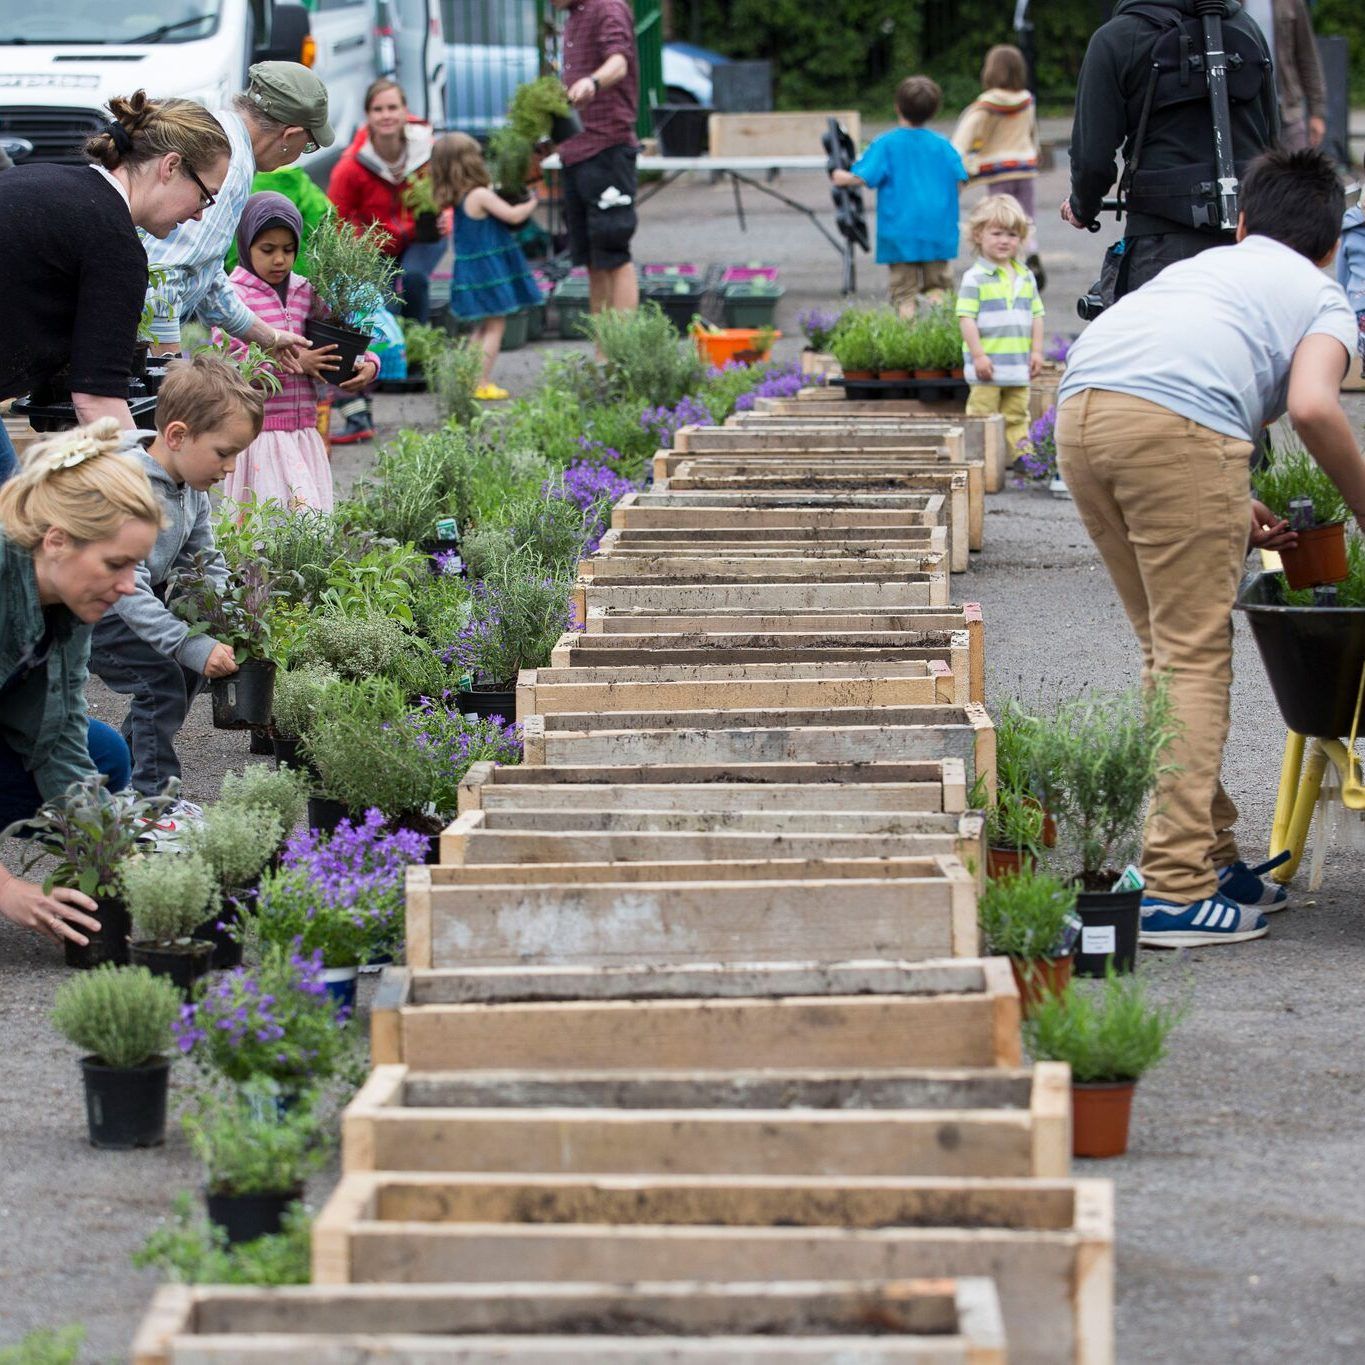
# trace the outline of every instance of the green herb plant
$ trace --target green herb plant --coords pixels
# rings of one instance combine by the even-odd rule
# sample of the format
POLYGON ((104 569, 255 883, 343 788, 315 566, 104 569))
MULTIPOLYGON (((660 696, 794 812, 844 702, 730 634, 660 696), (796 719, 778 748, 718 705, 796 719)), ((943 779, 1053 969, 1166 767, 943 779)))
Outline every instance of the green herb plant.
POLYGON ((1277 518, 1288 519, 1291 500, 1304 497, 1311 498, 1316 524, 1323 525, 1346 521, 1350 511, 1345 499, 1327 474, 1292 432, 1277 427, 1272 437, 1269 461, 1252 475, 1254 496, 1264 503, 1277 518))
POLYGON ((383 250, 388 240, 387 230, 375 222, 359 233, 348 221, 332 216, 319 224, 309 239, 311 281, 315 296, 333 320, 344 326, 367 316, 390 301, 393 258, 383 250))
POLYGON ((79 1324, 70 1324, 57 1329, 37 1329, 28 1333, 15 1344, 0 1348, 0 1365, 76 1365, 85 1336, 85 1328, 79 1324))
POLYGON ((272 705, 272 728, 279 737, 285 739, 299 739, 309 732, 323 695, 331 684, 341 680, 336 670, 321 664, 291 664, 290 668, 277 672, 272 705))
POLYGON ((1023 961, 1054 958, 1065 955, 1074 936, 1076 889, 1046 872, 1025 868, 1016 873, 989 881, 979 900, 979 918, 989 953, 1008 956, 1023 961))
POLYGON ((184 1002, 180 990, 166 977, 152 974, 147 968, 104 964, 66 979, 56 992, 51 1018, 56 1028, 71 1042, 99 1060, 102 1065, 118 1069, 135 1069, 170 1052, 172 1042, 172 1026, 184 1002))
POLYGON ((220 891, 228 895, 242 891, 253 885, 280 846, 285 830, 279 814, 267 806, 238 805, 220 801, 206 810, 203 824, 194 829, 187 841, 188 849, 203 858, 213 871, 220 891))
POLYGON ((184 852, 161 854, 153 852, 129 857, 120 866, 119 883, 133 926, 133 941, 153 943, 163 947, 186 943, 195 928, 208 918, 218 903, 218 880, 210 863, 200 853, 184 852))
POLYGON ((224 775, 218 808, 242 808, 272 812, 277 819, 282 831, 281 838, 294 830, 305 819, 308 796, 308 782, 303 775, 289 768, 274 769, 264 764, 249 764, 240 773, 230 772, 224 775))
POLYGON ((700 385, 705 368, 691 339, 679 337, 670 320, 657 303, 647 300, 632 312, 605 311, 590 315, 588 332, 602 357, 610 397, 637 399, 650 406, 672 406, 700 385))
POLYGON ((315 1094, 305 1094, 284 1114, 277 1113, 274 1088, 252 1079, 232 1093, 200 1092, 196 1106, 184 1115, 182 1121, 193 1152, 205 1166, 210 1192, 224 1195, 286 1194, 299 1189, 309 1174, 323 1167, 329 1156, 329 1132, 317 1111, 315 1094))
POLYGON ((435 216, 439 211, 439 207, 436 203, 429 174, 419 173, 408 178, 401 194, 402 205, 415 217, 426 215, 435 216))
POLYGON ((157 1228, 131 1260, 136 1268, 155 1268, 174 1283, 273 1286, 308 1284, 311 1278, 311 1218, 302 1204, 293 1205, 285 1214, 281 1232, 229 1246, 226 1231, 197 1214, 192 1196, 184 1191, 174 1201, 170 1220, 157 1228))
POLYGON ((829 339, 829 348, 844 372, 877 371, 881 360, 874 316, 869 311, 850 309, 844 313, 829 339))

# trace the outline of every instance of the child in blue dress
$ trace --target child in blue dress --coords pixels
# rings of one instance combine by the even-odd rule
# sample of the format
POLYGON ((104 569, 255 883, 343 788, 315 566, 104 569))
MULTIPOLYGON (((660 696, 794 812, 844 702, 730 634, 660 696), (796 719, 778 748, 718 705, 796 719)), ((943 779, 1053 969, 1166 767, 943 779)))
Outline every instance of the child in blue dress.
POLYGON ((474 396, 483 400, 507 399, 509 393, 491 382, 491 373, 502 344, 507 316, 541 303, 541 292, 510 229, 527 222, 538 204, 533 194, 524 204, 508 204, 494 189, 477 140, 457 132, 438 139, 429 162, 432 189, 439 207, 454 206, 454 258, 450 305, 453 315, 473 324, 473 335, 484 355, 481 383, 474 396))

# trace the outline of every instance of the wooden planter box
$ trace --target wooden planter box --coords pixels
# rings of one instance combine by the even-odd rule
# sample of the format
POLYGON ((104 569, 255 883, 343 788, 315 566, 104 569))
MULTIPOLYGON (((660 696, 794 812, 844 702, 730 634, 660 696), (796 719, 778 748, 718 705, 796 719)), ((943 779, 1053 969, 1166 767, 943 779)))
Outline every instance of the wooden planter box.
POLYGON ((969 457, 964 426, 957 423, 859 422, 801 427, 793 424, 780 430, 765 422, 743 420, 721 427, 684 426, 676 432, 671 450, 684 455, 742 452, 765 449, 782 452, 807 451, 835 452, 850 449, 872 450, 906 444, 932 444, 942 448, 951 459, 960 460, 969 457))
MULTIPOLYGON (((754 411, 733 416, 726 425, 755 431, 833 426, 859 433, 866 425, 878 428, 895 423, 906 424, 891 430, 934 431, 936 424, 931 415, 902 403, 856 403, 813 392, 813 400, 758 399, 754 411), (884 413, 875 409, 891 408, 884 413)), ((966 459, 984 462, 988 493, 1003 489, 1007 457, 1003 418, 998 413, 980 417, 958 412, 940 423, 963 430, 966 459)))
POLYGON ((778 1365, 783 1362, 836 1360, 856 1365, 1004 1365, 1006 1353, 998 1296, 986 1277, 921 1280, 717 1285, 703 1282, 624 1285, 545 1283, 253 1287, 166 1285, 158 1289, 134 1342, 133 1365, 240 1365, 244 1360, 349 1365, 365 1360, 482 1365, 545 1361, 560 1365, 594 1365, 597 1361, 698 1365, 778 1365))
POLYGON ((516 715, 519 722, 532 715, 596 710, 604 713, 669 708, 695 710, 794 707, 953 704, 958 691, 950 666, 942 660, 895 662, 877 660, 868 663, 848 662, 733 664, 729 663, 551 668, 522 670, 516 684, 516 715))
POLYGON ((941 572, 907 575, 901 579, 855 579, 833 582, 814 579, 762 582, 751 580, 707 584, 703 590, 696 584, 653 581, 638 583, 621 580, 577 582, 572 592, 576 620, 587 620, 595 608, 636 610, 651 613, 670 614, 703 606, 709 610, 776 615, 783 612, 897 610, 908 607, 947 607, 949 599, 948 574, 941 572))
POLYGON ((610 865, 597 882, 532 883, 535 867, 518 868, 524 880, 514 881, 499 867, 412 867, 407 874, 406 959, 415 967, 539 965, 602 966, 638 963, 836 961, 860 956, 912 961, 979 955, 975 878, 953 857, 886 859, 794 859, 746 863, 669 865, 669 880, 643 880, 639 873, 650 865, 610 865))
POLYGON ((694 1074, 414 1072, 403 1066, 379 1066, 342 1114, 342 1171, 439 1171, 589 1174, 1067 1177, 1071 1159, 1070 1072, 1066 1064, 1040 1063, 1028 1069, 845 1072, 733 1071, 694 1074))
POLYGON ((903 856, 954 856, 966 866, 984 869, 981 815, 843 810, 630 810, 616 805, 617 788, 605 787, 596 794, 600 809, 578 805, 566 812, 558 808, 470 811, 458 816, 441 835, 442 866, 506 865, 519 873, 536 866, 627 864, 650 866, 687 863, 723 864, 772 859, 854 859, 903 856), (600 819, 602 828, 589 827, 600 819))
POLYGON ((867 438, 866 444, 856 436, 832 432, 807 438, 805 433, 792 432, 790 439, 760 437, 715 450, 699 451, 672 449, 655 452, 652 468, 654 481, 666 480, 685 467, 721 470, 739 468, 771 473, 783 470, 807 469, 834 475, 851 466, 870 466, 890 468, 945 462, 966 467, 967 462, 960 439, 943 440, 921 439, 913 435, 890 434, 867 438))
POLYGON ((523 728, 524 762, 531 767, 563 764, 738 763, 896 761, 953 757, 964 761, 969 784, 981 773, 993 783, 995 731, 984 708, 974 703, 961 707, 907 707, 623 713, 612 716, 606 729, 595 715, 568 714, 529 718, 523 728))
POLYGON ((521 1070, 656 1071, 725 1070, 741 1060, 748 1070, 801 1067, 820 1070, 1017 1066, 1020 1062, 1020 1010, 1017 986, 1007 958, 918 963, 720 964, 570 968, 524 966, 448 970, 385 967, 370 1015, 373 1064, 402 1063, 416 1070, 521 1070))
POLYGON ((991 1275, 996 1282, 1012 1365, 1053 1365, 1060 1360, 1105 1365, 1113 1360, 1113 1196, 1110 1181, 943 1178, 645 1177, 357 1173, 343 1177, 312 1231, 315 1283, 384 1282, 502 1281, 506 1279, 632 1281, 643 1279, 781 1280, 938 1275, 991 1275))
POLYGON ((731 767, 701 765, 540 767, 502 766, 486 761, 474 764, 459 785, 458 812, 551 809, 600 806, 602 788, 611 788, 613 807, 619 810, 735 811, 918 812, 960 814, 966 810, 965 765, 955 758, 912 763, 766 764, 731 767))
POLYGON ((654 528, 719 529, 734 527, 750 530, 763 528, 858 527, 892 530, 948 524, 949 501, 944 492, 892 494, 835 494, 827 492, 707 493, 655 490, 627 493, 613 505, 611 526, 618 529, 654 528))
POLYGON ((867 546, 851 556, 842 555, 836 546, 833 551, 800 547, 779 547, 772 553, 749 548, 722 555, 704 548, 694 552, 659 553, 643 551, 596 555, 578 563, 579 580, 646 582, 708 583, 810 581, 860 581, 940 573, 950 566, 942 549, 926 548, 904 552, 867 546))

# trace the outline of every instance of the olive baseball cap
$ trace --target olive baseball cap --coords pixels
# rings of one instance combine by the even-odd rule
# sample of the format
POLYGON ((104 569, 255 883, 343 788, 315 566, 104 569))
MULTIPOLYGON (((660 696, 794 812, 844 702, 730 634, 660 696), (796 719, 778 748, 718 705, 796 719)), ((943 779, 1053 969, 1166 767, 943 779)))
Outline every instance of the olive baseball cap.
POLYGON ((329 106, 327 87, 310 69, 298 63, 286 61, 268 61, 252 65, 248 71, 247 95, 269 117, 285 124, 304 127, 318 147, 328 147, 335 142, 335 134, 328 120, 329 106))

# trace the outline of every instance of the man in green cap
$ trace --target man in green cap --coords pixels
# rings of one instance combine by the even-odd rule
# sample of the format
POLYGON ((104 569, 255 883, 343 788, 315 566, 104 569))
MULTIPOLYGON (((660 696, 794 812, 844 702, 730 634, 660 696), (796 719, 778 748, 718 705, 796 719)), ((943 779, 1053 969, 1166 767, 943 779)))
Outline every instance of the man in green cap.
POLYGON ((336 140, 329 119, 327 87, 309 68, 295 62, 275 61, 256 64, 249 69, 247 90, 235 97, 230 108, 213 111, 231 142, 231 160, 221 188, 203 207, 202 216, 183 223, 162 240, 144 237, 150 267, 165 273, 165 282, 149 291, 153 302, 152 330, 160 353, 179 351, 181 320, 195 315, 235 337, 275 351, 287 364, 297 347, 309 344, 303 336, 273 328, 248 309, 231 286, 223 264, 257 172, 275 170, 294 163, 306 152, 331 145, 336 140))

